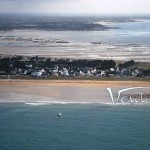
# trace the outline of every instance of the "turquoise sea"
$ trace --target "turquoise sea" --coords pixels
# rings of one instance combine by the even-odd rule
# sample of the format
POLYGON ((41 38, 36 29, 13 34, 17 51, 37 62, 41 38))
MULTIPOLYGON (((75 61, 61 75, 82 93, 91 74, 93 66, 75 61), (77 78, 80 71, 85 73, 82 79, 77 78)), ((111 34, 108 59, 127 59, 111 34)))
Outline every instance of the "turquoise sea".
POLYGON ((13 103, 14 104, 0 104, 0 150, 149 150, 150 148, 150 110, 149 106, 106 106, 90 104, 90 105, 75 104, 57 105, 48 105, 34 106, 30 105, 13 103), (61 111, 62 116, 58 118, 57 114, 61 111))

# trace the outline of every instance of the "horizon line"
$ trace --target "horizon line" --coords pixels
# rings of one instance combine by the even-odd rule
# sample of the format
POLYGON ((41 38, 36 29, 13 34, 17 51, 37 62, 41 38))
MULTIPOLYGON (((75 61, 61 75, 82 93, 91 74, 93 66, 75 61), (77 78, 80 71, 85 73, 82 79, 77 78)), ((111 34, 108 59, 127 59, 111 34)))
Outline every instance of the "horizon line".
POLYGON ((150 16, 150 13, 118 13, 120 14, 116 13, 110 13, 112 14, 105 13, 97 14, 99 13, 91 14, 93 13, 86 14, 88 13, 54 13, 38 12, 0 12, 0 15, 6 14, 7 16, 7 14, 10 15, 16 15, 14 14, 19 15, 42 15, 57 16, 150 16))

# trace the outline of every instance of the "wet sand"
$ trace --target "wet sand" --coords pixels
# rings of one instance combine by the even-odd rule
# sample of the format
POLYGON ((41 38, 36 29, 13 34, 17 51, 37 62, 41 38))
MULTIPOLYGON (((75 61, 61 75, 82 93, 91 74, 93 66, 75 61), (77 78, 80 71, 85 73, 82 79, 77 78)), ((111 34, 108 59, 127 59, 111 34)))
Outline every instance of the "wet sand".
POLYGON ((150 86, 150 82, 130 81, 101 81, 79 80, 0 80, 0 102, 14 102, 35 103, 35 102, 42 103, 103 103, 107 103, 111 104, 112 102, 109 94, 106 89, 107 87, 111 87, 114 93, 121 89, 128 87, 141 87, 150 86))
POLYGON ((122 60, 126 61, 129 60, 133 60, 143 62, 149 62, 150 58, 150 56, 148 52, 149 51, 149 47, 128 47, 130 46, 124 47, 115 46, 111 48, 110 49, 110 45, 99 46, 95 45, 89 45, 85 46, 81 45, 74 45, 72 46, 64 44, 64 46, 61 45, 59 46, 15 46, 17 47, 11 46, 1 46, 1 43, 0 46, 0 53, 3 55, 13 55, 32 56, 36 56, 56 58, 68 58, 77 59, 75 58, 82 59, 112 59, 117 61, 117 60, 121 61, 122 60), (92 52, 91 50, 92 48, 92 52))

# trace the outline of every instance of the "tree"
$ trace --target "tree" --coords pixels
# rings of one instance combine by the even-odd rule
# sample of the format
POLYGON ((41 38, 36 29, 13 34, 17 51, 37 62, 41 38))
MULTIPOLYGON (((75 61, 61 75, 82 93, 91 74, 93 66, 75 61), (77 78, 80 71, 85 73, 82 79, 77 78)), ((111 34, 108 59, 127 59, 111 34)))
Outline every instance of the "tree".
POLYGON ((125 68, 127 68, 134 65, 135 63, 135 61, 133 60, 129 61, 128 61, 124 63, 122 67, 125 68))
POLYGON ((101 69, 103 70, 107 70, 111 68, 115 68, 116 64, 116 62, 112 60, 103 60, 101 64, 101 69))

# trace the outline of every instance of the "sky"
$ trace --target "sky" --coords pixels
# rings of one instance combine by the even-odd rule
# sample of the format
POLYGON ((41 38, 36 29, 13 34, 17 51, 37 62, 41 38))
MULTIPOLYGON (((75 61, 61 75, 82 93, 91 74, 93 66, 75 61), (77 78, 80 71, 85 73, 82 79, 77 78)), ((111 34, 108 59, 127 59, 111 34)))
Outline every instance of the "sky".
POLYGON ((65 14, 91 14, 140 14, 150 14, 150 0, 0 0, 0 13, 11 13, 9 12, 17 13, 36 13, 65 14))

